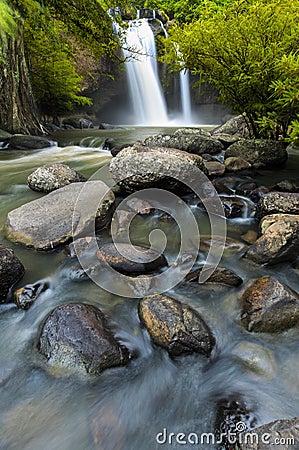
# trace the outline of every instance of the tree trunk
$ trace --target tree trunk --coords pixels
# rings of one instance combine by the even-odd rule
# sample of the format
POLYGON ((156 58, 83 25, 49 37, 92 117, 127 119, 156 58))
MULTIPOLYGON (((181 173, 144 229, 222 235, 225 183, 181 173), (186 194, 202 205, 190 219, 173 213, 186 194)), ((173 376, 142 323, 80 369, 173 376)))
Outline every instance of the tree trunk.
POLYGON ((26 62, 24 53, 23 30, 22 24, 20 22, 18 32, 13 36, 0 36, 0 128, 12 133, 35 134, 40 134, 44 132, 43 128, 39 120, 35 101, 33 96, 26 62))

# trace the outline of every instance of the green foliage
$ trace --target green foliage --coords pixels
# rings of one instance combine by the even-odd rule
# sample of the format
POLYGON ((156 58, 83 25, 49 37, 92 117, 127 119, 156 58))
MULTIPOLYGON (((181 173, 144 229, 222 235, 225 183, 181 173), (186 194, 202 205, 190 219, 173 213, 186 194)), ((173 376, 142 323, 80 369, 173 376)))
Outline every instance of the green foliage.
POLYGON ((14 12, 5 0, 0 0, 0 38, 1 36, 2 38, 5 33, 10 35, 14 32, 16 28, 16 24, 15 19, 16 16, 14 12))
POLYGON ((298 112, 298 58, 299 24, 299 1, 295 0, 290 4, 288 0, 279 0, 275 2, 260 0, 251 0, 247 1, 238 1, 222 7, 214 7, 211 2, 205 2, 202 6, 200 19, 183 27, 176 25, 172 28, 167 46, 166 60, 176 69, 184 65, 196 73, 201 74, 202 78, 214 84, 220 92, 220 99, 225 103, 231 105, 236 112, 245 111, 256 135, 273 136, 286 135, 291 121, 295 119, 298 112))

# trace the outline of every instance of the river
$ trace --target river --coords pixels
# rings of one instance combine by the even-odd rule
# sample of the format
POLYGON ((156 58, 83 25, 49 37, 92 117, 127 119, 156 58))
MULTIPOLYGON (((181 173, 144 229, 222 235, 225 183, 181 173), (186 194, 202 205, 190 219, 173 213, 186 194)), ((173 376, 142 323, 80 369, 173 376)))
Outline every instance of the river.
MULTIPOLYGON (((72 277, 71 262, 64 251, 38 252, 8 242, 1 231, 0 242, 13 249, 26 268, 26 274, 17 287, 46 278, 50 286, 28 311, 19 311, 13 303, 0 305, 0 391, 1 399, 0 422, 0 448, 4 450, 153 450, 161 448, 204 448, 214 449, 213 445, 184 445, 173 442, 162 445, 157 442, 157 434, 163 441, 165 433, 194 433, 199 434, 213 432, 217 403, 223 399, 243 398, 256 418, 257 426, 275 419, 299 416, 299 335, 296 329, 276 335, 247 333, 239 324, 238 289, 219 290, 195 284, 177 286, 168 293, 172 297, 186 302, 201 313, 216 335, 217 348, 208 362, 204 356, 194 355, 171 359, 165 351, 151 344, 148 334, 141 328, 137 313, 138 300, 121 297, 105 292, 90 280, 78 281, 72 277), (116 335, 136 356, 127 367, 106 370, 98 377, 65 376, 47 368, 36 348, 39 330, 46 315, 57 305, 79 300, 98 306, 111 318, 116 335), (244 354, 254 353, 251 363, 244 364, 244 354)), ((115 130, 94 130, 66 131, 52 136, 59 141, 59 146, 39 151, 0 151, 0 225, 2 229, 9 211, 41 195, 30 190, 26 183, 27 175, 39 166, 53 161, 65 162, 88 177, 110 161, 110 153, 99 148, 106 137, 113 137, 118 145, 137 141, 166 130, 156 127, 115 130)), ((265 274, 273 275, 299 292, 299 272, 288 264, 265 268, 241 258, 240 253, 228 253, 223 258, 221 265, 232 269, 246 281, 265 274)), ((292 149, 286 167, 278 171, 260 172, 257 178, 258 183, 269 185, 279 180, 298 177, 299 157, 292 149)), ((228 220, 228 236, 238 239, 246 230, 257 228, 252 217, 228 220)), ((159 215, 151 218, 139 220, 134 237, 142 241, 149 230, 159 222, 159 215)), ((165 221, 163 228, 170 241, 167 255, 170 259, 177 237, 174 223, 165 221)), ((204 215, 199 210, 198 217, 204 224, 204 215)), ((204 233, 209 228, 203 224, 204 233)))

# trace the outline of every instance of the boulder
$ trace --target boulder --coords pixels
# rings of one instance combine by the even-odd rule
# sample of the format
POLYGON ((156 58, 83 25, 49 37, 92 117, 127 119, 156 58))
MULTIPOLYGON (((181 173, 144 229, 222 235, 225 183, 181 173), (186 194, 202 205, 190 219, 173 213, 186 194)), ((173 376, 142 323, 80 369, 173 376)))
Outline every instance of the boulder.
POLYGON ((221 196, 221 200, 223 205, 226 218, 231 218, 242 217, 244 210, 244 202, 238 198, 221 196))
POLYGON ((46 318, 42 326, 39 338, 38 347, 40 353, 45 356, 49 364, 53 366, 91 374, 99 374, 105 369, 128 364, 130 357, 128 349, 117 341, 109 328, 106 317, 102 311, 92 305, 80 303, 76 302, 62 305, 55 308, 46 318))
MULTIPOLYGON (((236 287, 242 284, 243 280, 236 273, 229 269, 225 268, 217 267, 211 275, 206 281, 206 283, 214 283, 221 284, 227 286, 236 287)), ((191 272, 185 277, 185 281, 190 282, 198 282, 200 275, 202 271, 202 268, 200 268, 191 272)))
POLYGON ((211 137, 211 133, 205 130, 200 128, 196 128, 192 127, 193 128, 181 128, 177 129, 174 133, 174 135, 178 136, 181 135, 189 135, 187 134, 196 135, 200 135, 208 137, 211 137))
POLYGON ((238 157, 244 159, 254 167, 252 168, 265 168, 280 167, 287 161, 288 155, 283 142, 259 139, 254 140, 241 140, 233 144, 226 150, 225 159, 232 157, 238 157))
POLYGON ((297 259, 299 251, 299 215, 279 214, 272 214, 263 218, 260 224, 262 235, 249 248, 246 253, 245 256, 257 263, 267 265, 272 265, 286 261, 294 261, 297 259))
POLYGON ((226 133, 218 133, 218 132, 213 134, 213 137, 220 141, 224 147, 224 149, 226 149, 232 144, 236 142, 242 138, 237 135, 233 135, 226 133))
POLYGON ((203 163, 206 170, 207 175, 212 178, 214 177, 221 176, 224 174, 226 167, 225 169, 225 165, 219 162, 215 161, 204 161, 203 163))
POLYGON ((145 273, 157 270, 168 265, 165 256, 154 250, 145 247, 121 243, 117 243, 117 247, 113 244, 106 244, 100 247, 96 254, 99 261, 107 263, 117 271, 123 273, 145 273))
POLYGON ((257 216, 260 217, 267 215, 278 213, 289 214, 299 214, 299 193, 272 192, 268 192, 260 200, 257 206, 257 216))
POLYGON ((224 162, 225 168, 227 171, 232 172, 236 172, 249 169, 252 167, 250 163, 244 159, 240 157, 228 157, 224 162))
POLYGON ((233 350, 232 354, 234 359, 236 363, 240 365, 248 371, 258 376, 268 379, 272 379, 276 376, 277 370, 277 365, 275 359, 274 353, 270 349, 258 344, 252 342, 246 341, 240 341, 233 350))
POLYGON ((193 155, 176 149, 162 148, 151 148, 139 145, 134 145, 123 150, 114 157, 110 162, 109 168, 111 175, 121 188, 127 192, 133 192, 137 190, 154 187, 164 189, 182 191, 188 191, 187 187, 179 180, 190 180, 193 169, 204 169, 201 156, 193 155))
POLYGON ((49 288, 49 283, 41 281, 33 284, 29 284, 19 289, 14 292, 14 299, 16 306, 20 309, 26 310, 30 308, 37 299, 41 293, 49 288))
POLYGON ((64 164, 60 163, 51 163, 38 168, 28 176, 27 182, 29 187, 34 191, 48 193, 65 186, 71 183, 77 182, 81 182, 86 181, 86 178, 75 170, 64 164))
POLYGON ((10 212, 7 217, 5 228, 6 236, 11 240, 39 250, 49 250, 68 243, 74 235, 78 236, 85 231, 88 226, 104 227, 110 221, 111 211, 115 197, 111 190, 102 181, 92 181, 84 183, 73 183, 54 191, 47 195, 32 201, 10 212), (86 203, 89 199, 95 207, 90 207, 86 203), (81 200, 78 205, 78 199, 81 192, 81 200), (98 205, 94 205, 98 198, 99 200, 98 205))
POLYGON ((94 126, 92 121, 88 119, 80 117, 68 117, 64 119, 63 120, 62 122, 65 127, 71 127, 77 129, 86 129, 93 128, 94 126))
POLYGON ((100 129, 110 130, 113 129, 124 129, 124 128, 120 126, 107 123, 100 123, 99 128, 100 129))
POLYGON ((140 319, 148 331, 154 343, 167 350, 170 356, 177 356, 182 354, 199 353, 209 357, 215 345, 215 339, 210 329, 196 310, 195 310, 188 305, 161 294, 154 294, 143 298, 140 302, 138 311, 140 319))
POLYGON ((8 144, 6 148, 10 149, 19 150, 29 150, 42 149, 51 147, 55 145, 55 142, 39 136, 18 135, 14 135, 10 138, 6 140, 7 144, 8 144))
POLYGON ((299 193, 299 181, 298 179, 296 180, 283 180, 277 183, 271 187, 271 191, 286 192, 295 193, 299 193))
POLYGON ((248 230, 245 234, 241 235, 242 240, 248 244, 254 244, 256 241, 258 237, 258 235, 257 231, 253 230, 248 230))
POLYGON ((222 125, 212 130, 211 134, 217 138, 217 136, 222 134, 234 136, 238 138, 249 138, 251 134, 250 128, 246 120, 245 115, 241 114, 241 115, 231 117, 222 125))
POLYGON ((283 331, 291 328, 299 324, 299 295, 288 287, 272 276, 263 276, 251 282, 242 295, 241 300, 242 309, 241 314, 241 323, 249 332, 267 332, 274 333, 283 331))
POLYGON ((11 249, 6 248, 0 244, 0 303, 5 301, 8 294, 13 285, 21 279, 24 274, 25 270, 23 265, 11 249))
POLYGON ((144 140, 144 144, 150 147, 154 147, 173 148, 199 155, 206 153, 213 154, 217 154, 221 152, 224 147, 218 140, 206 135, 202 134, 175 134, 171 135, 163 134, 151 136, 144 140))
POLYGON ((276 450, 296 450, 299 446, 299 417, 293 417, 295 418, 288 419, 276 420, 258 427, 251 430, 246 437, 242 435, 240 437, 240 443, 238 447, 241 450, 269 450, 274 442, 278 443, 274 446, 276 450), (252 439, 250 438, 252 433, 252 439))

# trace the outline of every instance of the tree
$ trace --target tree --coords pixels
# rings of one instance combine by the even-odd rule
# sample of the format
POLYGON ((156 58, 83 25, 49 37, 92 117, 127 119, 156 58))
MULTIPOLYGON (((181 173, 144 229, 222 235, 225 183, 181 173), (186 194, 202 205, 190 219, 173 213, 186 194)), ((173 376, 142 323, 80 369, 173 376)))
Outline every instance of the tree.
POLYGON ((202 5, 200 17, 197 21, 182 27, 177 25, 172 28, 167 46, 166 60, 176 69, 183 64, 195 73, 199 73, 203 79, 213 83, 219 90, 221 100, 225 103, 231 105, 235 112, 245 112, 256 136, 286 135, 292 121, 298 117, 298 96, 295 92, 298 87, 299 0, 292 1, 280 0, 274 2, 262 0, 242 0, 217 8, 211 7, 211 3, 202 5), (293 97, 292 101, 287 100, 287 95, 293 97), (180 50, 181 59, 177 53, 177 48, 180 50), (270 118, 273 123, 270 128, 270 118))

